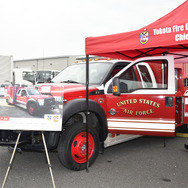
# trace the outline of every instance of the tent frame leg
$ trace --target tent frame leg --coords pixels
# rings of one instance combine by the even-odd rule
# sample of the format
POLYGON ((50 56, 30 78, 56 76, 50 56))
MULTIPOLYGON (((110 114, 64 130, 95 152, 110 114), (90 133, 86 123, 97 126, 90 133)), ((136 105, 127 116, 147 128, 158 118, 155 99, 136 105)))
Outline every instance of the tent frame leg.
POLYGON ((87 163, 86 168, 86 172, 89 172, 89 164, 88 149, 89 145, 88 140, 88 123, 89 107, 89 92, 88 94, 89 86, 89 55, 86 55, 86 109, 87 107, 86 112, 86 165, 87 163))

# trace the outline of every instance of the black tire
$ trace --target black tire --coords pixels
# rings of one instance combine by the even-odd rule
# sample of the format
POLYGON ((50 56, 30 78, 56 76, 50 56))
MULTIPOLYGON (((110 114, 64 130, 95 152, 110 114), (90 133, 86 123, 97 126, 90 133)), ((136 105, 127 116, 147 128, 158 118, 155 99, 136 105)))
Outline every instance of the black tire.
MULTIPOLYGON (((69 126, 62 134, 59 142, 58 149, 58 154, 60 162, 67 168, 73 170, 77 171, 81 170, 86 169, 87 164, 86 163, 86 143, 85 145, 86 139, 86 125, 83 123, 77 123, 69 126)), ((90 127, 88 128, 89 136, 88 134, 89 140, 89 167, 93 164, 97 157, 99 152, 99 138, 97 132, 94 127, 90 127)))
POLYGON ((6 102, 9 106, 10 104, 8 97, 7 99, 6 97, 6 102))
POLYGON ((27 107, 27 110, 30 115, 33 115, 31 116, 37 115, 38 112, 38 108, 36 104, 32 102, 33 103, 29 103, 27 107))

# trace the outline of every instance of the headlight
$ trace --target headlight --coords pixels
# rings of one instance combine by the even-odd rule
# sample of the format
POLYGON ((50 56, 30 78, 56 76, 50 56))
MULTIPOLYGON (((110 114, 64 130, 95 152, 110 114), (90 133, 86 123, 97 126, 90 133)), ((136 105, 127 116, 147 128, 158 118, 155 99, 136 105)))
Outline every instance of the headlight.
POLYGON ((43 106, 44 104, 44 99, 38 99, 38 102, 40 106, 43 106))

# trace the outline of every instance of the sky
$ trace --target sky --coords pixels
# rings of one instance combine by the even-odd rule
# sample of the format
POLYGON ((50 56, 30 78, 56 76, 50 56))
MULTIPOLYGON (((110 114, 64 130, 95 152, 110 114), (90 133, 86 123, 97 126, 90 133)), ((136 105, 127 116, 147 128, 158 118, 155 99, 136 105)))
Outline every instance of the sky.
POLYGON ((155 21, 174 9, 185 1, 185 0, 115 0, 0 0, 0 55, 9 55, 13 56, 13 60, 61 56, 74 55, 85 55, 85 38, 92 36, 100 36, 131 31, 139 29, 155 21))

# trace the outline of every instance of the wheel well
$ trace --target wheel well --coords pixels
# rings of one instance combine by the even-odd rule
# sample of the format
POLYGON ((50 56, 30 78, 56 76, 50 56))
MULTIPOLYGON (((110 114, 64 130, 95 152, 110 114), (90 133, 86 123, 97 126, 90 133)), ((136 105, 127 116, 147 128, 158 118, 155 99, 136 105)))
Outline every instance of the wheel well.
MULTIPOLYGON (((72 100, 66 103, 65 104, 63 108, 63 128, 61 129, 64 129, 71 124, 75 122, 79 122, 86 123, 86 111, 87 107, 86 103, 86 99, 74 99, 76 100, 72 100)), ((89 124, 97 129, 99 133, 99 138, 102 143, 106 138, 108 133, 107 122, 107 120, 106 115, 103 109, 100 104, 99 104, 95 101, 89 99, 89 103, 88 108, 89 106, 88 112, 89 110, 88 118, 88 122, 89 124)))
MULTIPOLYGON (((95 113, 93 112, 89 112, 87 119, 88 118, 87 122, 88 120, 88 125, 94 128, 95 128, 99 135, 100 141, 104 141, 103 136, 100 135, 103 135, 103 132, 101 124, 99 119, 95 113)), ((64 130, 69 126, 76 123, 85 123, 86 125, 86 112, 80 112, 78 113, 77 113, 70 117, 67 122, 63 125, 63 129, 61 130, 64 130)))
POLYGON ((27 104, 27 109, 29 105, 33 103, 35 105, 36 105, 38 104, 34 101, 28 101, 27 104))

